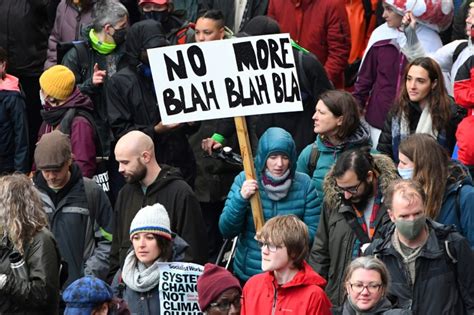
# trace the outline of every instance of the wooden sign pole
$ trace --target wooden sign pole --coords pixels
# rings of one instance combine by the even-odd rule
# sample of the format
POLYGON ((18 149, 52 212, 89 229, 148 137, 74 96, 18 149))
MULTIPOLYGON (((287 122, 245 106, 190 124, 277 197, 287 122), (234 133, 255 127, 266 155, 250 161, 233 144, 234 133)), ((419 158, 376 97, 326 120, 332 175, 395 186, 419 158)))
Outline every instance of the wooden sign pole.
MULTIPOLYGON (((246 179, 257 179, 253 159, 251 148, 246 121, 244 117, 234 117, 241 154, 243 161, 244 170, 246 175, 246 179)), ((256 192, 250 199, 251 208, 256 230, 258 232, 263 227, 264 221, 260 196, 258 189, 256 192)))

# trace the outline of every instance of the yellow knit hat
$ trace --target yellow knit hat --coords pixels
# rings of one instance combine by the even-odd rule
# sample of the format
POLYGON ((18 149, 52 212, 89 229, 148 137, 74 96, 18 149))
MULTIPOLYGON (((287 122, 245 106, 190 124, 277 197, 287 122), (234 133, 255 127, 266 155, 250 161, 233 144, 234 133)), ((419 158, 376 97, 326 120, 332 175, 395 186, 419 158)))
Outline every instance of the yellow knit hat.
POLYGON ((56 65, 43 72, 39 80, 41 88, 45 95, 52 97, 58 100, 64 100, 68 98, 72 93, 74 89, 75 85, 75 77, 73 72, 68 68, 62 65, 56 65))

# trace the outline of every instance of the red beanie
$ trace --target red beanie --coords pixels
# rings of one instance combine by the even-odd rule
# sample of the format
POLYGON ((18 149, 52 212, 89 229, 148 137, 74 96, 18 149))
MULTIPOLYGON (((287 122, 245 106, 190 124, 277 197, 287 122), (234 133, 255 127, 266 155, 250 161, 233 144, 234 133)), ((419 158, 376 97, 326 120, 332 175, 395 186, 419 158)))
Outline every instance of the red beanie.
POLYGON ((240 291, 242 291, 240 283, 228 270, 219 266, 213 264, 207 263, 204 267, 204 271, 201 276, 199 276, 197 283, 198 298, 198 302, 200 307, 203 312, 208 308, 209 304, 216 300, 223 292, 227 290, 232 288, 236 288, 240 291))

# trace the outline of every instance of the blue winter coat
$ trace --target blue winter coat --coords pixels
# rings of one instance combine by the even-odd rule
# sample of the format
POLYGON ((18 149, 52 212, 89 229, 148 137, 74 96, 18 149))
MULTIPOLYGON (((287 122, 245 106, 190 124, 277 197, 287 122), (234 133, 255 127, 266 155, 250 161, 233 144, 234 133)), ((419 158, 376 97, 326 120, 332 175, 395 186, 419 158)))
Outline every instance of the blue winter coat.
POLYGON ((474 249, 474 188, 470 177, 465 167, 456 162, 450 163, 450 178, 449 178, 440 212, 435 220, 438 222, 446 225, 455 224, 458 230, 469 242, 472 249, 474 249))
MULTIPOLYGON (((296 171, 296 151, 294 142, 290 134, 283 129, 274 127, 269 129, 260 137, 257 153, 255 159, 255 166, 262 204, 264 220, 280 215, 295 214, 308 225, 311 245, 316 231, 316 221, 319 216, 316 206, 317 194, 314 185, 308 175, 296 171), (286 197, 275 202, 269 198, 261 182, 261 177, 265 167, 266 161, 270 154, 278 152, 286 154, 290 161, 290 176, 294 179, 286 197)), ((255 227, 249 200, 245 200, 240 193, 242 185, 245 180, 245 173, 241 172, 235 179, 227 198, 224 209, 219 221, 219 228, 224 238, 232 238, 239 235, 234 263, 234 271, 239 278, 245 281, 252 276, 262 272, 261 265, 261 252, 254 238, 255 234, 255 227)))
POLYGON ((321 206, 324 198, 323 185, 324 179, 329 170, 333 166, 340 155, 347 150, 358 147, 370 146, 371 144, 369 128, 368 123, 361 121, 359 128, 346 140, 342 143, 336 146, 329 146, 323 142, 320 135, 318 135, 315 143, 319 152, 319 157, 314 172, 310 174, 309 166, 311 153, 313 144, 308 145, 300 154, 297 163, 297 171, 307 174, 311 176, 317 190, 317 211, 318 215, 316 221, 316 226, 319 222, 319 213, 321 213, 321 206))

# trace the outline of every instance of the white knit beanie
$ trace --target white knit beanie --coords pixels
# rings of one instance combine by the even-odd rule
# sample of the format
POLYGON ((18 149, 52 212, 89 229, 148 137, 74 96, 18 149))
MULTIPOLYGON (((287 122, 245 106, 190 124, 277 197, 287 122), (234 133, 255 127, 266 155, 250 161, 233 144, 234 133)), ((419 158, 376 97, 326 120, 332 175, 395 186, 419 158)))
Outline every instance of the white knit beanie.
POLYGON ((170 220, 167 212, 163 205, 156 203, 156 204, 142 208, 138 212, 132 221, 130 228, 130 239, 132 239, 133 235, 140 232, 151 233, 158 235, 171 241, 172 237, 170 226, 170 220))

